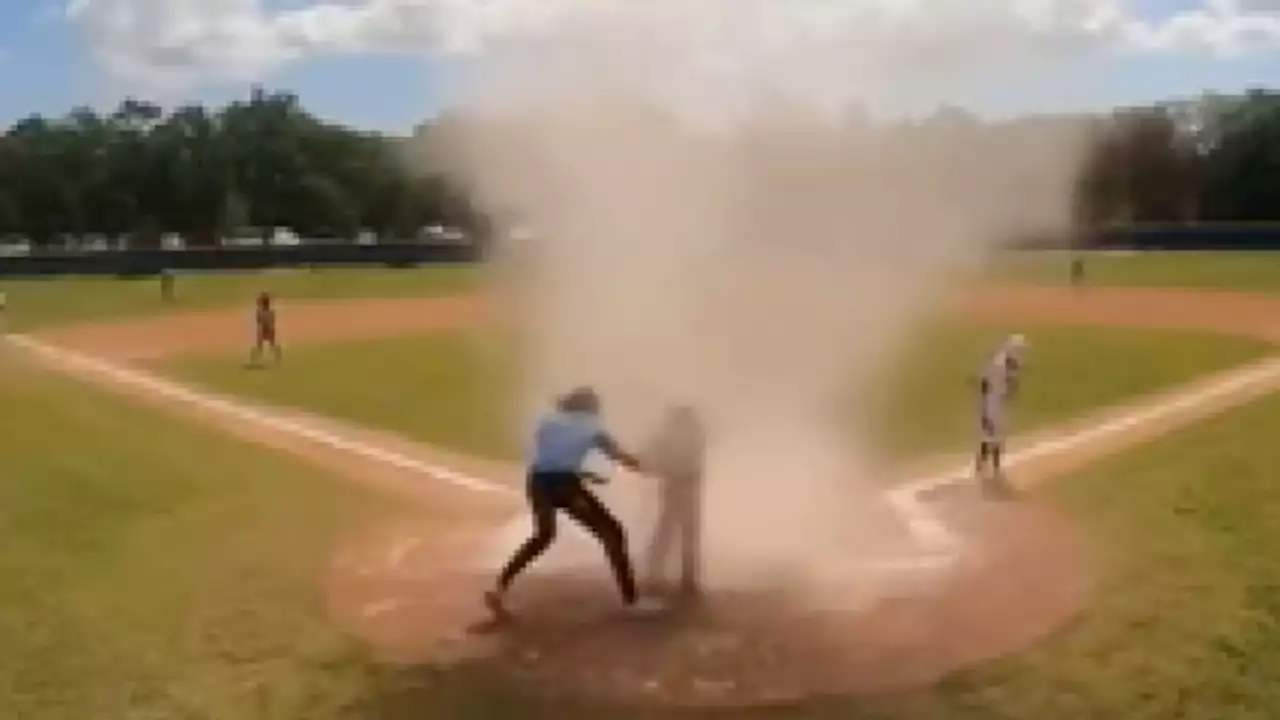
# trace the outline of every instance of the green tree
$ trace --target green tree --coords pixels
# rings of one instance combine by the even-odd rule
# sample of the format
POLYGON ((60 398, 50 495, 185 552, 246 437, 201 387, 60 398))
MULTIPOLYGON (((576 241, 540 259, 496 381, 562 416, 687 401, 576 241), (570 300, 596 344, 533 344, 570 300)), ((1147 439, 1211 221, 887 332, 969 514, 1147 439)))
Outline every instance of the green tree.
POLYGON ((1206 175, 1201 202, 1205 218, 1217 221, 1280 220, 1280 184, 1276 180, 1280 175, 1280 94, 1254 90, 1224 111, 1218 121, 1219 135, 1206 157, 1206 175))

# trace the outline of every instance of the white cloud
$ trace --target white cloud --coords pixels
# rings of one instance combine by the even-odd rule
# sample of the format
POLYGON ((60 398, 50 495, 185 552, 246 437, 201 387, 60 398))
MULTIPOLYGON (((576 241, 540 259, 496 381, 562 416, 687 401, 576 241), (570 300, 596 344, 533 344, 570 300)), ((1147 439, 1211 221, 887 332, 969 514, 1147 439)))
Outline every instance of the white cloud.
POLYGON ((972 53, 1013 58, 1015 53, 1081 55, 1114 48, 1145 52, 1196 50, 1227 54, 1280 46, 1280 0, 1205 0, 1204 6, 1157 20, 1139 18, 1123 0, 751 0, 684 0, 678 3, 659 0, 343 0, 290 2, 254 0, 68 0, 65 9, 68 20, 80 29, 98 61, 114 77, 137 89, 173 89, 211 80, 250 80, 299 59, 320 54, 374 52, 472 54, 500 39, 520 37, 542 28, 622 14, 641 32, 676 28, 683 43, 714 36, 714 53, 774 50, 803 43, 880 45, 886 56, 918 62, 950 63, 972 53))

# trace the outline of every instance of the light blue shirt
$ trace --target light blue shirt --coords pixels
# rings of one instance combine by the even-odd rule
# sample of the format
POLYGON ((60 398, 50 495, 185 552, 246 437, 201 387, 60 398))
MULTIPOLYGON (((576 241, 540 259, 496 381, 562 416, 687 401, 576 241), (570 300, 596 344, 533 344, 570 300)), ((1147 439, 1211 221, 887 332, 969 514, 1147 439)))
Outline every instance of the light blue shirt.
POLYGON ((580 471, 589 453, 610 441, 595 416, 584 413, 554 412, 543 417, 538 423, 534 434, 531 470, 536 473, 576 473, 580 471))

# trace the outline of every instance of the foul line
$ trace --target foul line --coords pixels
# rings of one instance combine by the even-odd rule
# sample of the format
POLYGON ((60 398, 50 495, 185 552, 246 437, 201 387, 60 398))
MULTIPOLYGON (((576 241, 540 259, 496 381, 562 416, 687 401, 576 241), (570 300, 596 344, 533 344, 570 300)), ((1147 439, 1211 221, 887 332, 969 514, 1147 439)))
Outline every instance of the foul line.
MULTIPOLYGON (((1006 462, 1007 466, 1015 466, 1049 456, 1063 453, 1165 418, 1241 391, 1253 385, 1280 382, 1280 358, 1272 358, 1224 373, 1215 380, 1193 390, 1173 391, 1169 398, 1074 433, 1047 438, 1024 449, 1010 454, 1006 462)), ((963 469, 954 473, 912 481, 892 491, 918 497, 954 483, 968 471, 963 469)))
MULTIPOLYGON (((405 470, 422 474, 460 488, 488 494, 517 495, 515 488, 422 462, 366 443, 356 441, 207 393, 196 391, 172 381, 49 344, 21 335, 9 335, 8 342, 60 365, 103 376, 125 386, 130 386, 218 413, 405 470)), ((1006 463, 1011 467, 1054 454, 1065 452, 1237 392, 1255 383, 1280 380, 1280 358, 1235 371, 1199 389, 1177 393, 1169 399, 1072 434, 1048 438, 1008 456, 1006 463)), ((940 488, 970 481, 970 468, 964 467, 938 475, 911 481, 886 491, 885 497, 906 523, 908 530, 922 548, 921 557, 904 565, 930 567, 956 556, 963 549, 961 541, 921 497, 940 488)))
POLYGON ((123 385, 135 387, 169 399, 182 401, 198 407, 366 458, 429 476, 460 488, 490 494, 516 495, 516 491, 511 487, 432 465, 361 442, 351 440, 296 422, 282 418, 267 411, 253 408, 203 392, 195 391, 177 383, 143 372, 120 366, 103 360, 67 350, 21 335, 7 337, 12 344, 60 364, 103 376, 123 385))
MULTIPOLYGON (((365 458, 424 475, 463 489, 485 493, 516 496, 515 488, 441 467, 427 464, 398 453, 347 438, 278 416, 265 409, 252 407, 208 393, 194 390, 183 385, 154 375, 40 341, 25 335, 10 335, 7 339, 12 344, 43 358, 54 365, 98 375, 122 385, 143 390, 168 399, 181 401, 197 407, 365 458)), ((959 540, 931 510, 918 500, 917 493, 905 495, 889 490, 886 495, 892 508, 898 512, 911 534, 923 551, 918 561, 914 559, 901 564, 909 566, 931 567, 948 557, 959 548, 959 540)))

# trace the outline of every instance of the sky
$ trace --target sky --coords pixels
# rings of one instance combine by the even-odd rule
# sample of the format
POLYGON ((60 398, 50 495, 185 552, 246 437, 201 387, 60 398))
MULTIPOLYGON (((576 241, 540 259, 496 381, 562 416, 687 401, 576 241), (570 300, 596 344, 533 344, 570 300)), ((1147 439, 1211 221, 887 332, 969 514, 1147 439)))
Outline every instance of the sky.
MULTIPOLYGON (((191 100, 217 103, 244 95, 254 83, 296 92, 306 106, 324 117, 368 129, 403 131, 446 106, 459 83, 459 70, 514 39, 627 0, 3 0, 0 4, 0 125, 33 113, 60 114, 77 105, 108 107, 129 94, 171 104, 191 100)), ((735 0, 733 14, 757 19, 750 38, 782 36, 793 52, 813 42, 814 33, 845 48, 889 37, 923 58, 955 58, 981 50, 1004 50, 1000 63, 1040 68, 1039 81, 969 93, 958 101, 988 115, 1085 109, 1146 102, 1210 90, 1229 92, 1280 82, 1280 0, 735 0), (1036 63, 1051 57, 1051 67, 1036 63)), ((725 0, 685 0, 662 21, 700 27, 725 23, 725 0)), ((660 7, 660 0, 629 0, 628 12, 660 7)), ((829 75, 828 89, 841 75, 809 64, 801 73, 829 75)), ((822 56, 831 68, 849 59, 830 53, 822 56)))

